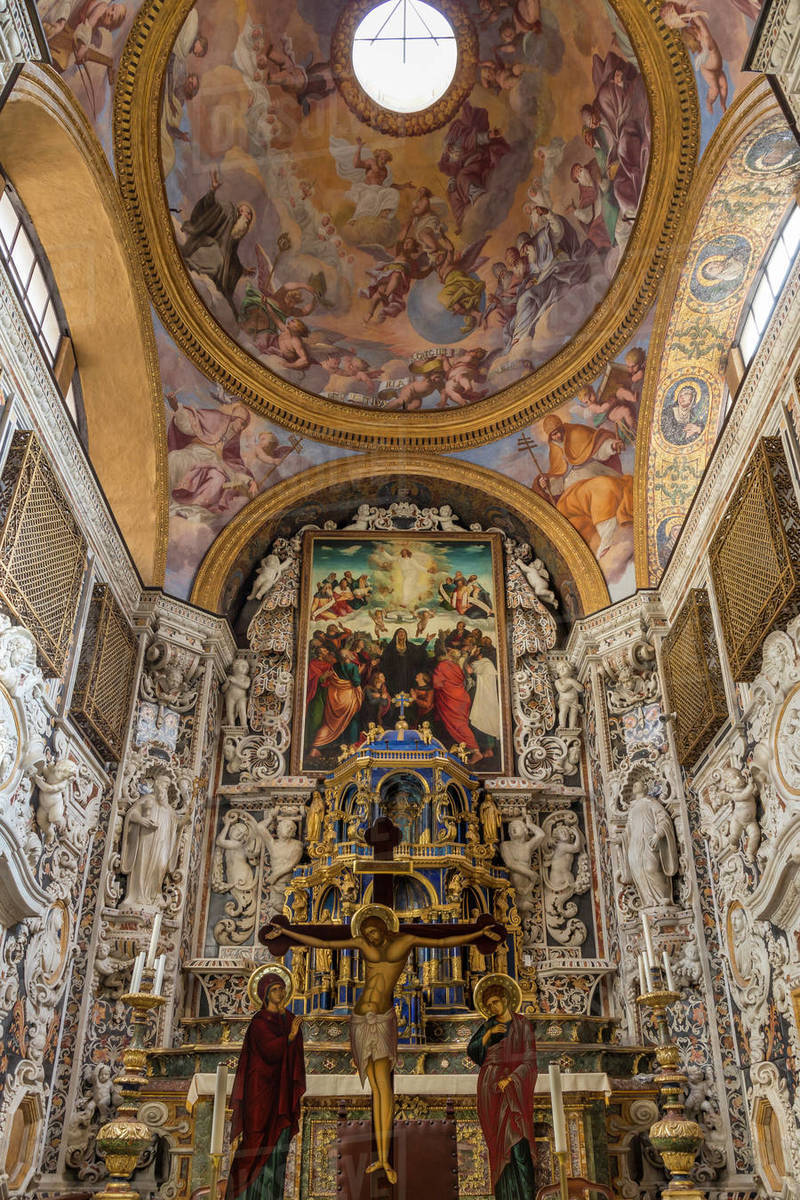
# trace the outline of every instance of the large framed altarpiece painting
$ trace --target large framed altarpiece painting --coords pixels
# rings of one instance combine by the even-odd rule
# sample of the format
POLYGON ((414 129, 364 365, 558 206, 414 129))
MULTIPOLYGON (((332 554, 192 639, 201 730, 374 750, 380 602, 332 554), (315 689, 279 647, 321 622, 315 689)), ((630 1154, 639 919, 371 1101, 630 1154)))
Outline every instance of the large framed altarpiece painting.
POLYGON ((432 535, 414 532, 307 532, 304 537, 299 643, 300 652, 293 746, 293 769, 297 774, 331 770, 344 747, 364 742, 370 724, 392 728, 401 714, 413 729, 427 724, 447 749, 464 744, 470 769, 482 775, 504 774, 511 769, 510 726, 501 535, 462 533, 432 535))

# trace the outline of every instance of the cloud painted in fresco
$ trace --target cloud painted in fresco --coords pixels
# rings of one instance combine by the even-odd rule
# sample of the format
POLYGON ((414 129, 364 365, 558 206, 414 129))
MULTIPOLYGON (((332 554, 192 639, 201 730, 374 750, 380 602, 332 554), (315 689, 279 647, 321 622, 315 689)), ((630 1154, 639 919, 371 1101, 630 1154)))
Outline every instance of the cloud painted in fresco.
MULTIPOLYGON (((582 431, 595 432, 594 454, 588 454, 582 462, 571 464, 565 476, 553 478, 554 502, 594 550, 614 602, 636 591, 633 552, 632 490, 635 459, 635 440, 643 380, 640 370, 634 378, 630 376, 634 348, 646 353, 652 329, 652 309, 630 343, 592 384, 594 396, 585 393, 583 399, 599 411, 593 411, 576 396, 553 411, 565 426, 578 429, 577 438, 588 446, 589 440, 582 431), (616 454, 609 454, 612 442, 620 442, 624 448, 616 454), (607 511, 607 525, 599 519, 607 511)), ((524 485, 536 488, 537 477, 559 467, 559 449, 552 450, 542 421, 497 442, 464 451, 455 456, 489 468, 524 485)))
POLYGON ((208 548, 233 517, 253 498, 307 469, 333 459, 348 456, 353 452, 292 435, 252 412, 209 382, 178 350, 158 323, 156 329, 167 423, 169 482, 169 537, 165 589, 180 598, 188 598, 198 568, 208 548))

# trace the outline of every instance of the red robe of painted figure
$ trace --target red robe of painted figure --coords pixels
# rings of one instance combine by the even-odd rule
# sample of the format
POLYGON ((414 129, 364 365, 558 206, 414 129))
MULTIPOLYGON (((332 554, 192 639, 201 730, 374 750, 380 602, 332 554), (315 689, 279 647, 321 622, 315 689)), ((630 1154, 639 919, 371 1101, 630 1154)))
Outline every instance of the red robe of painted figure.
POLYGON ((466 689, 464 672, 458 663, 450 659, 446 658, 439 661, 434 670, 432 678, 434 693, 434 712, 456 743, 464 743, 468 749, 478 749, 478 743, 468 721, 471 704, 470 697, 466 689))
MULTIPOLYGON (((269 1167, 269 1180, 276 1185, 275 1195, 283 1196, 283 1181, 288 1144, 298 1131, 301 1100, 306 1088, 302 1033, 299 1029, 293 1040, 289 1040, 293 1017, 289 1011, 271 1012, 264 1006, 251 1021, 245 1034, 231 1097, 232 1117, 230 1134, 232 1143, 241 1133, 241 1139, 232 1163, 227 1185, 226 1200, 236 1200, 255 1184, 262 1172, 269 1167), (270 1163, 272 1157, 282 1161, 270 1163)), ((259 981, 258 995, 263 1002, 271 985, 282 981, 280 976, 268 974, 259 981)), ((272 1193, 268 1186, 258 1194, 271 1197, 272 1193)))
POLYGON ((505 1034, 493 1034, 486 1046, 482 1041, 483 1035, 494 1022, 490 1019, 477 1030, 469 1044, 468 1054, 480 1067, 477 1090, 479 1118, 488 1149, 492 1190, 497 1200, 516 1200, 535 1195, 532 1156, 534 1141, 533 1101, 537 1076, 536 1044, 531 1023, 518 1014, 514 1014, 505 1034), (511 1081, 501 1090, 499 1083, 507 1077, 511 1081))

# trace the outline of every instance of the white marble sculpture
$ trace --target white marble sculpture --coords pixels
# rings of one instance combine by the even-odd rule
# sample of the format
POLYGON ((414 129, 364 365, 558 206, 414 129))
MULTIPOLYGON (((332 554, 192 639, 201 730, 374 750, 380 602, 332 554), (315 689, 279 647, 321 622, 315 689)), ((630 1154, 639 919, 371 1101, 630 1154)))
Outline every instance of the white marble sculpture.
POLYGON ((648 794, 644 780, 637 780, 633 783, 626 824, 622 832, 623 861, 622 882, 634 885, 644 906, 650 907, 673 903, 672 878, 678 871, 678 853, 673 820, 663 805, 656 797, 648 794))
POLYGON ((225 698, 225 718, 227 726, 248 729, 247 708, 247 694, 251 684, 249 663, 246 658, 237 657, 231 665, 230 672, 222 687, 225 698))
POLYGON ((573 671, 571 664, 565 660, 561 660, 556 667, 554 683, 557 694, 558 720, 558 726, 562 729, 579 729, 582 709, 581 697, 584 691, 583 685, 579 682, 573 671))
POLYGON ((270 863, 267 878, 270 889, 270 904, 272 911, 280 911, 283 907, 286 890, 295 867, 299 864, 303 851, 303 843, 296 835, 296 826, 293 820, 284 817, 261 820, 257 827, 269 854, 270 863), (272 827, 274 822, 275 826, 274 834, 272 827))
POLYGON ((500 844, 501 859, 509 871, 512 883, 516 892, 516 903, 520 914, 524 916, 533 910, 533 887, 539 882, 540 874, 531 867, 532 854, 542 845, 546 838, 545 831, 527 817, 511 819, 508 826, 508 836, 500 844))
POLYGON ((128 877, 125 896, 119 908, 154 907, 160 903, 163 885, 168 873, 176 868, 180 849, 180 833, 189 816, 171 806, 169 798, 170 776, 164 773, 141 785, 147 788, 128 810, 124 820, 121 850, 120 870, 128 877))

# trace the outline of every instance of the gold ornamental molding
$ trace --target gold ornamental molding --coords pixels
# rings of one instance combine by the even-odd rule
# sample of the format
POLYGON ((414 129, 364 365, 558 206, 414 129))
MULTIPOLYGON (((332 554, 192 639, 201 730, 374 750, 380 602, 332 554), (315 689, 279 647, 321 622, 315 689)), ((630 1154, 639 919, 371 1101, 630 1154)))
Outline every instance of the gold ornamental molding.
POLYGON ((212 612, 218 612, 226 581, 240 553, 264 526, 300 504, 307 505, 314 494, 334 484, 387 478, 401 471, 403 478, 435 479, 469 486, 504 504, 527 524, 538 529, 562 555, 575 583, 586 616, 611 604, 608 588, 594 555, 575 529, 558 510, 528 488, 487 468, 456 460, 448 460, 432 455, 404 455, 399 463, 394 453, 376 453, 325 464, 308 470, 255 498, 231 521, 210 547, 199 569, 191 595, 191 602, 212 612))
POLYGON ((114 110, 114 148, 119 186, 129 215, 153 304, 171 337, 204 374, 244 399, 255 411, 309 438, 359 449, 401 446, 410 449, 452 451, 492 441, 525 427, 571 397, 582 384, 593 381, 630 339, 654 300, 680 223, 695 165, 699 142, 699 114, 693 70, 682 42, 659 18, 659 0, 614 0, 614 5, 630 36, 647 89, 651 115, 651 158, 639 215, 613 283, 601 304, 569 343, 539 371, 487 399, 456 409, 412 414, 366 410, 309 393, 278 378, 241 348, 218 324, 195 291, 176 244, 162 181, 160 147, 160 108, 163 79, 171 49, 194 0, 144 0, 128 37, 117 77, 114 110))
MULTIPOLYGON (((646 371, 639 416, 636 446, 634 484, 634 556, 637 588, 649 588, 657 583, 650 570, 649 555, 650 528, 657 517, 648 510, 648 485, 651 471, 663 468, 663 464, 654 464, 651 454, 652 431, 659 391, 663 384, 661 367, 669 350, 667 336, 680 284, 687 267, 687 255, 705 207, 713 198, 720 173, 739 145, 763 120, 781 113, 767 80, 760 76, 738 96, 724 115, 705 150, 693 180, 687 203, 679 220, 677 245, 681 252, 672 255, 661 282, 648 355, 653 369, 646 371)), ((749 287, 743 289, 742 302, 748 294, 749 287)))

